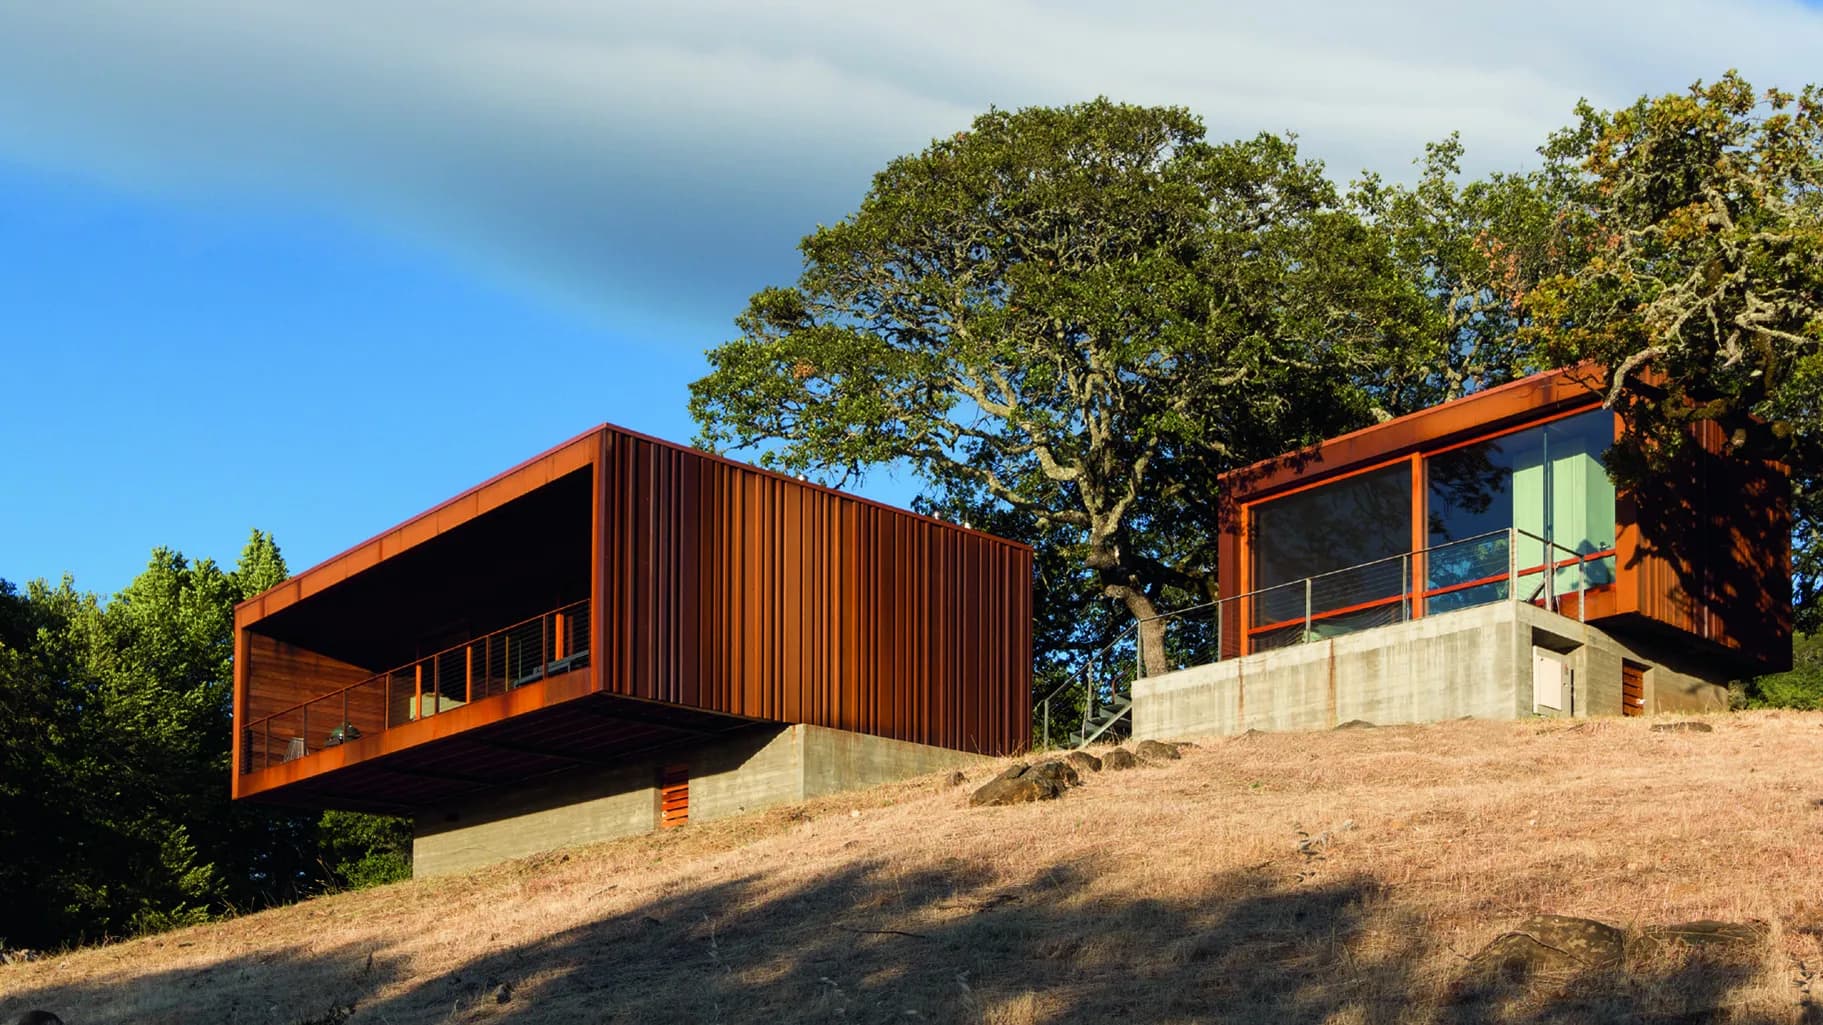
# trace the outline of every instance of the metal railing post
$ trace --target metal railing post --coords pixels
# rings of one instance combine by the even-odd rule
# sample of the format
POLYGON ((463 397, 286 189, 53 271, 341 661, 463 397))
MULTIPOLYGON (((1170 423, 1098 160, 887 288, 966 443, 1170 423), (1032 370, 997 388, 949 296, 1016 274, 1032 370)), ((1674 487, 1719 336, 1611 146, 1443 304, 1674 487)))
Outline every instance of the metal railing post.
POLYGON ((1042 720, 1041 742, 1044 748, 1049 749, 1050 709, 1050 698, 1046 697, 1041 704, 1042 720))
POLYGON ((1225 599, 1216 601, 1216 636, 1215 661, 1220 662, 1223 657, 1223 647, 1225 636, 1223 628, 1223 610, 1225 599))
POLYGON ((1141 678, 1145 676, 1143 620, 1136 618, 1134 626, 1135 638, 1135 679, 1141 678))
POLYGON ((1304 580, 1304 627, 1302 641, 1306 643, 1310 641, 1312 616, 1312 578, 1307 576, 1304 580))
POLYGON ((1584 554, 1579 556, 1578 563, 1578 600, 1579 622, 1586 623, 1586 597, 1587 585, 1586 572, 1587 558, 1584 554))
POLYGON ((1516 547, 1517 541, 1516 528, 1508 528, 1506 539, 1508 543, 1508 568, 1509 600, 1515 602, 1519 601, 1519 594, 1517 580, 1517 568, 1516 547))
POLYGON ((1410 553, 1401 555, 1402 589, 1405 600, 1406 622, 1417 617, 1417 601, 1415 591, 1415 582, 1412 575, 1412 557, 1410 553))

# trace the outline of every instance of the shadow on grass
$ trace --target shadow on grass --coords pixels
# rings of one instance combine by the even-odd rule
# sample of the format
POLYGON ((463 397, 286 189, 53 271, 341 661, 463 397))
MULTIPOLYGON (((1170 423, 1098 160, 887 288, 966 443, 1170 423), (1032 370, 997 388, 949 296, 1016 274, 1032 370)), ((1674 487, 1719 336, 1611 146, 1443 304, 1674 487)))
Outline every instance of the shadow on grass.
POLYGON ((460 1022, 619 1023, 676 1022, 1251 1022, 1399 1022, 1788 1021, 1793 1019, 1707 1015, 1753 976, 1752 967, 1672 962, 1598 988, 1572 988, 1548 1000, 1537 987, 1492 992, 1475 1002, 1450 1001, 1438 965, 1458 961, 1367 878, 1312 879, 1274 870, 1210 877, 1201 899, 1091 899, 1094 865, 1054 864, 1021 889, 1006 889, 986 870, 952 859, 911 869, 881 861, 856 863, 798 889, 771 889, 760 875, 702 884, 531 943, 494 951, 440 976, 414 977, 403 955, 349 948, 225 960, 207 968, 92 980, 9 995, 0 1002, 0 1018, 39 1005, 59 1012, 70 1025, 110 1023, 340 1023, 336 1008, 354 1004, 350 1025, 460 1022))

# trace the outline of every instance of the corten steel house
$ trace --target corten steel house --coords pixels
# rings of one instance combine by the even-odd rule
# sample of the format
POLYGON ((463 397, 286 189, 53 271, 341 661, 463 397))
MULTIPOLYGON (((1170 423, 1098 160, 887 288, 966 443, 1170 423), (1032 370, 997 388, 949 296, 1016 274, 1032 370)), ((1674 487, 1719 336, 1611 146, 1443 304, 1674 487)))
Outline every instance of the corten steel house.
POLYGON ((1782 467, 1728 457, 1715 424, 1700 424, 1675 469, 1642 489, 1616 491, 1602 462, 1623 426, 1601 403, 1594 372, 1576 368, 1541 374, 1362 430, 1229 474, 1220 561, 1222 600, 1165 627, 1166 647, 1185 669, 1134 683, 1133 730, 1140 737, 1195 731, 1318 728, 1358 719, 1378 723, 1427 721, 1462 716, 1636 714, 1722 706, 1728 680, 1789 667, 1791 633, 1788 486, 1782 467))
POLYGON ((233 796, 243 800, 413 815, 417 872, 440 872, 559 846, 706 819, 1024 749, 1030 743, 1031 550, 1021 545, 606 425, 564 443, 242 604, 236 609, 233 796))

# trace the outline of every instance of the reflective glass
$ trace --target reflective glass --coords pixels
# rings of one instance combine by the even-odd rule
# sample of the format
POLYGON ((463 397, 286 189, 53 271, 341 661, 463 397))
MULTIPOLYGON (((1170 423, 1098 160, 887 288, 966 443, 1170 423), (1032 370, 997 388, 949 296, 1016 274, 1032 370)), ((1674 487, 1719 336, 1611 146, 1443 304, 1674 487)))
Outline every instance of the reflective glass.
POLYGON ((1614 548, 1615 493, 1601 460, 1613 437, 1613 413, 1597 410, 1427 458, 1429 553, 1426 572, 1428 590, 1450 589, 1426 599, 1429 610, 1443 611, 1507 598, 1509 563, 1517 570, 1522 598, 1535 599, 1549 590, 1558 595, 1614 581, 1613 556, 1579 563, 1577 557, 1614 548), (1519 531, 1511 554, 1504 532, 1508 527, 1519 531))
MULTIPOLYGON (((1306 577, 1315 577, 1308 590, 1312 618, 1400 596, 1405 592, 1405 563, 1400 557, 1410 552, 1412 515, 1410 465, 1402 463, 1253 506, 1250 514, 1253 527, 1254 590, 1265 591, 1253 601, 1252 626, 1303 621, 1306 614, 1306 577)), ((1368 609, 1334 616, 1336 629, 1360 619, 1383 620, 1388 615, 1403 619, 1402 601, 1390 612, 1368 609)))

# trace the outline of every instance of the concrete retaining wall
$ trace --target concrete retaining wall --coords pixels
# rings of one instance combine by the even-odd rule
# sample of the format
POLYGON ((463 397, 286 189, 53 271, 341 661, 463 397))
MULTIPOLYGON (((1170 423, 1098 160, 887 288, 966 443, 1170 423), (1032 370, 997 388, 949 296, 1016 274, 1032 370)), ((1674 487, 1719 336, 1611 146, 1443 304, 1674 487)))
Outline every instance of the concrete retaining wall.
POLYGON ((1135 682, 1133 721, 1135 739, 1245 732, 1325 729, 1357 718, 1378 724, 1427 722, 1467 716, 1504 719, 1533 715, 1621 714, 1621 665, 1627 659, 1646 666, 1646 711, 1686 711, 1726 707, 1725 681, 1706 678, 1669 652, 1647 652, 1604 631, 1529 605, 1507 602, 1429 616, 1414 621, 1182 670, 1135 682), (1539 706, 1534 687, 1536 658, 1559 663, 1568 671, 1561 709, 1539 706))
POLYGON ((620 767, 555 774, 540 784, 476 797, 457 806, 421 813, 414 824, 413 865, 415 877, 447 874, 559 848, 641 834, 658 828, 658 777, 664 766, 682 762, 689 766, 689 821, 703 823, 836 792, 873 785, 980 761, 979 755, 809 725, 759 725, 697 744, 648 753, 620 767))

